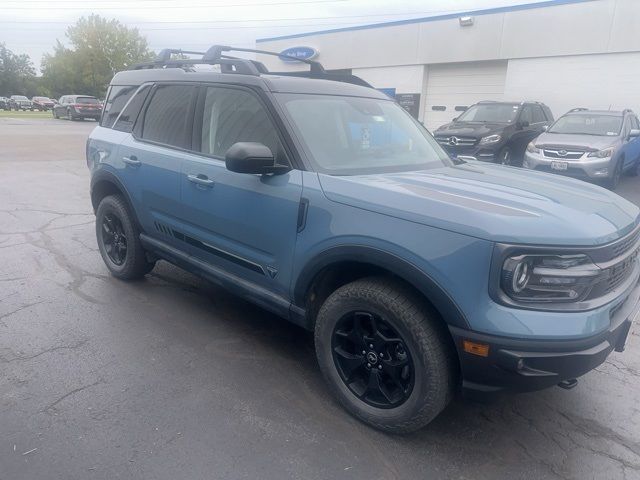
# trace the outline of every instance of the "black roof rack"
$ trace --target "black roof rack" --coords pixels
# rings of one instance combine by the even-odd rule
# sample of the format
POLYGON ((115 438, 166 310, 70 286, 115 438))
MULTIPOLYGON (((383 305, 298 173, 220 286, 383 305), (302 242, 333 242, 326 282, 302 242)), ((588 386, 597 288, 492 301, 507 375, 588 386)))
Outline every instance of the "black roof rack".
POLYGON ((220 65, 222 73, 232 73, 259 76, 263 74, 322 79, 344 82, 372 88, 372 86, 357 76, 327 72, 320 63, 312 60, 304 59, 289 55, 262 50, 234 47, 222 45, 214 45, 205 52, 190 51, 179 49, 162 49, 155 60, 131 66, 130 70, 154 69, 159 68, 181 68, 189 71, 193 71, 192 65, 220 65), (274 56, 284 59, 296 61, 310 65, 309 71, 295 72, 270 72, 262 62, 229 56, 223 53, 233 51, 255 53, 274 56), (172 58, 173 55, 201 55, 201 59, 179 58, 172 58))
POLYGON ((589 108, 581 107, 577 107, 572 109, 567 112, 568 113, 583 111, 587 111, 588 109, 589 108))

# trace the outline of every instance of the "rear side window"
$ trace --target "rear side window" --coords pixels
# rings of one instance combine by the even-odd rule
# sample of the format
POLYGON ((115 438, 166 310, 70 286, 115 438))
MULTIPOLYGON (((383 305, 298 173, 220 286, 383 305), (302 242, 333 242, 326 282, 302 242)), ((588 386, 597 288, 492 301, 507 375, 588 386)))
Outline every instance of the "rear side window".
POLYGON ((123 110, 113 127, 113 129, 125 132, 131 132, 145 100, 151 88, 148 84, 139 89, 123 110))
POLYGON ((186 132, 187 118, 192 97, 195 87, 184 85, 161 85, 156 89, 146 110, 141 136, 145 140, 182 148, 186 148, 186 132))
POLYGON ((115 121, 122 110, 137 88, 136 86, 111 86, 107 99, 105 103, 104 110, 100 125, 109 128, 113 126, 115 121))

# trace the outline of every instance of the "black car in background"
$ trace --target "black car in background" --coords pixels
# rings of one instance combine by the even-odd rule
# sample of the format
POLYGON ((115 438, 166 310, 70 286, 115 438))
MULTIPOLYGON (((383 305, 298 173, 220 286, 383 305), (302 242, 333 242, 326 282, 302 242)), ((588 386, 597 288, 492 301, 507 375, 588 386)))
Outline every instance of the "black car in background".
POLYGON ((554 121, 550 108, 541 102, 506 102, 484 101, 473 105, 450 123, 442 126, 432 133, 440 145, 453 157, 464 159, 487 161, 507 165, 521 165, 525 150, 529 142, 542 133, 554 121))
POLYGON ((26 96, 20 95, 12 95, 9 100, 9 104, 10 110, 24 110, 24 111, 32 109, 32 103, 26 96))
POLYGON ((10 100, 6 97, 4 97, 0 96, 0 109, 6 110, 6 111, 10 110, 9 101, 10 100))
POLYGON ((32 105, 32 110, 46 111, 52 109, 55 104, 53 100, 47 97, 39 96, 35 96, 31 99, 32 105))
POLYGON ((67 95, 60 98, 59 103, 53 106, 52 111, 54 118, 66 118, 72 120, 81 120, 87 118, 99 120, 102 110, 102 104, 96 97, 85 95, 67 95))

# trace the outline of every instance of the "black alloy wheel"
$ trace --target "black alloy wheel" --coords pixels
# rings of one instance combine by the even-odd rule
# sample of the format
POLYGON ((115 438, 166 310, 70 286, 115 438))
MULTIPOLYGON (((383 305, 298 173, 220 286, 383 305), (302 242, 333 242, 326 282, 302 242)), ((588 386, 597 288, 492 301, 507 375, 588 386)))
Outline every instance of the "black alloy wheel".
POLYGON ((379 408, 394 408, 403 404, 411 394, 415 379, 413 361, 403 339, 392 326, 373 313, 362 311, 353 311, 341 318, 337 323, 333 331, 332 346, 333 359, 341 379, 354 395, 369 405, 379 408))
POLYGON ((102 238, 106 253, 109 258, 115 265, 119 266, 123 265, 126 259, 127 251, 127 238, 122 223, 119 218, 112 213, 107 213, 102 220, 102 238))

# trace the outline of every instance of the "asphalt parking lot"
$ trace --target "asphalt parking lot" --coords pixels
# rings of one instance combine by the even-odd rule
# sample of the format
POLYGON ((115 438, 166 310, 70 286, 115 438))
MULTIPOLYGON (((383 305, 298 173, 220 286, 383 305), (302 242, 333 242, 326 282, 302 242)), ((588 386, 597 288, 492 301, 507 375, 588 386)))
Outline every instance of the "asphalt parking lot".
MULTIPOLYGON (((567 391, 557 388, 532 394, 506 396, 486 405, 458 399, 425 430, 408 436, 388 436, 352 420, 328 395, 315 363, 311 335, 162 261, 145 281, 126 284, 109 276, 97 250, 84 156, 85 139, 96 123, 24 118, 0 118, 0 480, 65 479, 444 479, 640 479, 640 325, 634 325, 624 354, 613 354, 607 362, 581 379, 577 388, 567 391)), ((640 205, 640 179, 625 178, 618 192, 640 205)))

